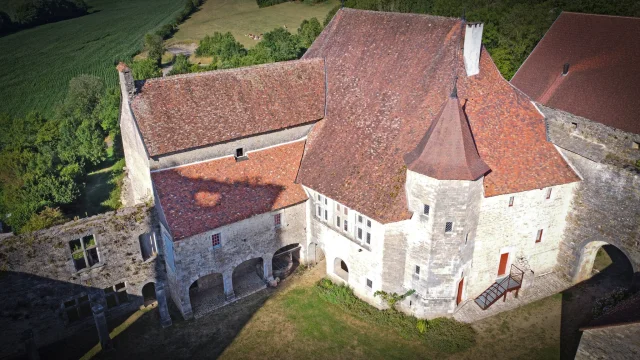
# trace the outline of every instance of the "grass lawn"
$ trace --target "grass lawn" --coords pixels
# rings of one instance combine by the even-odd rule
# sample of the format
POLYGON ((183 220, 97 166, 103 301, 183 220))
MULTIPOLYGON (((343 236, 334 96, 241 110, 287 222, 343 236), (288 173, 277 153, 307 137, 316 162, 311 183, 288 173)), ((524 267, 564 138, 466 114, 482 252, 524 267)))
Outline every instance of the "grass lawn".
POLYGON ((593 270, 599 272, 603 270, 612 264, 612 260, 605 250, 603 246, 597 252, 593 267, 593 270))
POLYGON ((32 110, 38 110, 48 115, 51 114, 56 104, 64 98, 70 78, 82 74, 91 74, 103 78, 109 87, 118 84, 114 61, 130 58, 141 49, 144 34, 169 22, 181 11, 184 5, 184 0, 87 0, 91 14, 59 22, 48 24, 25 30, 0 38, 0 63, 4 64, 0 69, 0 113, 7 113, 20 116, 32 110))
POLYGON ((295 33, 302 20, 316 17, 322 23, 328 12, 335 6, 339 4, 339 0, 329 0, 324 3, 310 5, 299 2, 289 2, 263 8, 259 8, 255 0, 207 0, 200 10, 192 15, 186 22, 179 26, 178 32, 166 43, 170 45, 176 43, 190 43, 199 41, 206 35, 212 35, 215 31, 224 32, 230 31, 238 41, 246 47, 251 47, 257 43, 245 34, 261 34, 282 26, 286 25, 290 32, 295 33))

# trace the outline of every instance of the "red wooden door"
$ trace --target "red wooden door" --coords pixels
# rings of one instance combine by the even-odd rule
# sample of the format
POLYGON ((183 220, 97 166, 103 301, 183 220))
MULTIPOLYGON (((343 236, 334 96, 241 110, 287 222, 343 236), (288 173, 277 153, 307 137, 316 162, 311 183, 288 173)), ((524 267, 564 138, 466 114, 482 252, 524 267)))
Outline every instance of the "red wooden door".
POLYGON ((507 266, 508 259, 509 257, 509 253, 505 253, 501 254, 499 266, 498 275, 499 276, 505 275, 507 266))
POLYGON ((464 281, 464 278, 463 278, 459 281, 458 288, 457 297, 456 301, 456 305, 460 304, 462 301, 462 293, 464 281))

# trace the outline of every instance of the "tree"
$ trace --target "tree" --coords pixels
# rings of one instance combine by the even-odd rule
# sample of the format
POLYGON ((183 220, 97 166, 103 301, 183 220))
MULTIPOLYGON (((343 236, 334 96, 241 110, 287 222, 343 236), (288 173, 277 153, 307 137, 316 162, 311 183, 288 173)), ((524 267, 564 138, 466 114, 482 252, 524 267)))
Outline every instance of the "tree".
POLYGON ((156 34, 146 34, 144 39, 145 47, 146 51, 147 49, 148 54, 147 58, 155 62, 157 66, 161 66, 162 57, 165 51, 164 42, 162 37, 156 34))
POLYGON ((21 233, 30 232, 39 230, 47 228, 64 223, 67 220, 64 216, 62 212, 59 208, 54 208, 46 207, 38 214, 34 214, 25 224, 20 230, 21 233))
POLYGON ((168 75, 174 75, 187 73, 196 72, 199 70, 199 66, 197 64, 193 64, 189 63, 189 58, 182 54, 177 55, 172 68, 168 75))
POLYGON ((227 61, 236 56, 243 56, 247 54, 247 51, 242 44, 237 41, 230 32, 225 33, 216 32, 211 36, 206 36, 201 40, 197 49, 196 50, 196 55, 201 56, 215 56, 221 61, 227 61))
POLYGON ((247 54, 252 57, 253 62, 257 64, 282 61, 296 59, 301 55, 301 48, 299 38, 297 35, 293 35, 283 28, 277 28, 264 34, 262 40, 253 48, 247 54))
POLYGON ((94 115, 99 119, 102 129, 113 137, 120 133, 119 120, 120 90, 114 87, 115 88, 109 88, 105 94, 100 99, 94 111, 94 115))
POLYGON ((131 69, 135 80, 143 80, 162 76, 162 71, 156 62, 150 59, 143 59, 145 60, 135 61, 131 64, 131 69))
POLYGON ((8 34, 14 30, 14 25, 9 16, 6 12, 0 11, 0 35, 8 34))
POLYGON ((303 20, 298 30, 298 34, 302 47, 309 48, 313 42, 322 31, 323 28, 316 17, 309 20, 303 20))

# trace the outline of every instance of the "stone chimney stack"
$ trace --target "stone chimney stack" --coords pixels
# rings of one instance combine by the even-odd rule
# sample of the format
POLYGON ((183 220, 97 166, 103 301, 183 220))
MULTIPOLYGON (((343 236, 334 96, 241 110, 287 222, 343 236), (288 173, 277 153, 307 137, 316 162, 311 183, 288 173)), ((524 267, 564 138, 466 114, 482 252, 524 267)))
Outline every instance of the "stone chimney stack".
POLYGON ((467 76, 472 76, 479 73, 479 62, 482 44, 483 23, 467 23, 466 25, 464 43, 464 62, 467 76))
POLYGON ((127 94, 131 97, 135 94, 135 88, 134 81, 131 70, 124 62, 120 62, 117 66, 117 69, 119 73, 121 83, 125 86, 127 94))

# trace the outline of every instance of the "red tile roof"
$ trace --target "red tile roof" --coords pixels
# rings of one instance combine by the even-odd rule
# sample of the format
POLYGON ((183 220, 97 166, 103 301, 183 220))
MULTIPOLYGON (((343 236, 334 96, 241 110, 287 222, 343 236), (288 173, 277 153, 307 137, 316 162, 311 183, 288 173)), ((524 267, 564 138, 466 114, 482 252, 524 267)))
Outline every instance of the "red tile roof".
POLYGON ((468 122, 456 94, 452 94, 444 103, 440 112, 430 126, 426 134, 415 149, 404 157, 408 169, 415 172, 440 180, 476 180, 487 173, 490 169, 479 156, 468 122))
POLYGON ((621 17, 563 12, 554 23, 512 79, 512 83, 535 100, 549 107, 569 112, 631 133, 640 134, 640 105, 637 88, 640 81, 640 18, 621 17), (570 63, 567 76, 562 76, 564 63, 570 63))
POLYGON ((138 93, 132 100, 131 107, 150 156, 172 153, 294 126, 319 120, 324 116, 324 78, 323 61, 319 59, 283 62, 229 70, 223 70, 153 79, 138 83, 138 93))
POLYGON ((307 197, 301 186, 294 183, 304 148, 304 140, 255 152, 248 153, 249 160, 237 162, 233 157, 229 157, 156 172, 152 172, 151 176, 170 230, 175 240, 179 240, 260 214, 283 208, 305 201, 307 197))
MULTIPOLYGON (((404 191, 406 168, 402 156, 416 148, 452 90, 454 75, 459 74, 458 96, 466 101, 465 110, 480 156, 492 170, 484 179, 486 196, 525 191, 579 180, 552 145, 545 141, 544 120, 527 97, 512 87, 500 75, 487 52, 482 50, 479 75, 468 78, 459 55, 462 38, 462 20, 423 15, 376 12, 341 9, 308 51, 303 58, 325 58, 328 88, 326 118, 315 125, 309 137, 297 181, 383 223, 398 221, 409 218, 404 191)), ((440 154, 444 159, 451 154, 440 154)))

